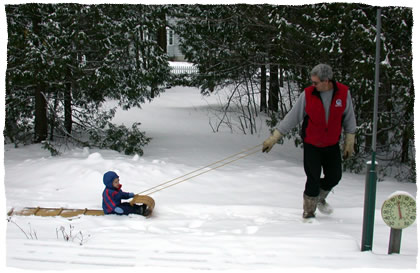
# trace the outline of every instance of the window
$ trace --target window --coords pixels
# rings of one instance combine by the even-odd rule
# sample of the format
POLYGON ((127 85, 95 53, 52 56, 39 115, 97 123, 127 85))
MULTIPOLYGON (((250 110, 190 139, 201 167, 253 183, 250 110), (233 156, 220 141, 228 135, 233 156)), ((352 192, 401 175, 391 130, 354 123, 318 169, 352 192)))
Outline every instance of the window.
POLYGON ((168 35, 168 45, 174 45, 174 32, 173 30, 169 30, 168 35))

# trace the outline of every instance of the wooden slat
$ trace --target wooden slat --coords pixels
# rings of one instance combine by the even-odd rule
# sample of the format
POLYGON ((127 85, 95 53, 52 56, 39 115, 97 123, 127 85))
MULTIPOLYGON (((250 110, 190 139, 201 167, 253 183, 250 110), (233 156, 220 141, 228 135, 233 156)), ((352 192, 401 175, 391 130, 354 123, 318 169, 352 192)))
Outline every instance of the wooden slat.
POLYGON ((97 215, 99 216, 104 215, 103 210, 99 210, 77 209, 52 208, 44 208, 38 207, 36 208, 24 208, 20 210, 11 209, 8 213, 9 216, 15 215, 24 216, 31 216, 31 215, 48 217, 59 216, 67 218, 74 217, 80 215, 97 215))
POLYGON ((58 216, 62 210, 63 209, 49 208, 39 208, 39 209, 36 213, 37 216, 58 216))

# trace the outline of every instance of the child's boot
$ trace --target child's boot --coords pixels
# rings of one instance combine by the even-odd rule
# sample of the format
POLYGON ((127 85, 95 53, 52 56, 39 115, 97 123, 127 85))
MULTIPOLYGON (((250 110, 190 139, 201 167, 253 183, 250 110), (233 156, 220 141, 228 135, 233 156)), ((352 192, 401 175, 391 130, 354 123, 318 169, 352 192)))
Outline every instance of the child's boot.
POLYGON ((143 211, 142 215, 146 217, 150 216, 150 215, 152 212, 153 211, 149 209, 146 204, 143 204, 142 207, 143 211))

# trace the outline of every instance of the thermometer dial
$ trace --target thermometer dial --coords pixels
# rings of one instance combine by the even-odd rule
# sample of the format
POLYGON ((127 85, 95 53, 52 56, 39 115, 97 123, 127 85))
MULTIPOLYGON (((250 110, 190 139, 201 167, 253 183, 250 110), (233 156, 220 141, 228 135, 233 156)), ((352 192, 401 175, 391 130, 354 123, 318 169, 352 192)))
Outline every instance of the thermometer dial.
POLYGON ((397 229, 404 229, 413 224, 416 219, 416 202, 414 198, 409 194, 405 192, 397 192, 392 194, 388 199, 384 201, 381 211, 382 213, 382 217, 385 223, 392 228, 397 229))

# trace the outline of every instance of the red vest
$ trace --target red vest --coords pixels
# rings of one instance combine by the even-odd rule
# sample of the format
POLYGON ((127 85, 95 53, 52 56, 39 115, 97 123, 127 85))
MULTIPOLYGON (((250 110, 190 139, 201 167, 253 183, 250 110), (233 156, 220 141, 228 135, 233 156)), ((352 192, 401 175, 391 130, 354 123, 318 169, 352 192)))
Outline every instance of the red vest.
POLYGON ((337 144, 339 141, 342 130, 342 123, 343 113, 346 107, 347 96, 348 92, 348 87, 336 81, 334 88, 334 92, 331 103, 328 122, 327 124, 325 110, 319 92, 315 90, 315 86, 312 86, 305 88, 305 94, 306 104, 305 109, 306 115, 303 128, 304 134, 304 142, 319 147, 325 147, 337 144))

